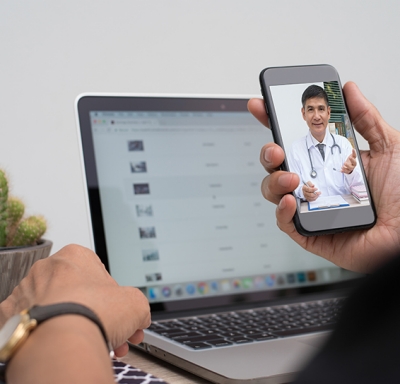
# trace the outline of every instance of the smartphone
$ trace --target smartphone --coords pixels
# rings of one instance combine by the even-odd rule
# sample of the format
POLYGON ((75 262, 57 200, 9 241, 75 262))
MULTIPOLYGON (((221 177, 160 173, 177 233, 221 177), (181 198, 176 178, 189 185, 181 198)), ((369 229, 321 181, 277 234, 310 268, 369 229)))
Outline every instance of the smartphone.
POLYGON ((274 140, 285 152, 285 160, 281 167, 283 170, 297 173, 300 178, 300 184, 293 193, 298 203, 294 221, 297 231, 306 236, 312 236, 337 233, 352 230, 368 229, 376 223, 376 213, 352 125, 347 110, 339 77, 335 68, 329 65, 310 65, 308 66, 272 67, 264 69, 260 75, 261 88, 274 140))

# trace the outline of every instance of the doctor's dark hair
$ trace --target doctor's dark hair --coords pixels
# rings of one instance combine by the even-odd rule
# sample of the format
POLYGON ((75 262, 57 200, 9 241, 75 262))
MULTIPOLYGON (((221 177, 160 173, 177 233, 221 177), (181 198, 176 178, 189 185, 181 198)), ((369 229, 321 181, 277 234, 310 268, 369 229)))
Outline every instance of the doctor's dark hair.
POLYGON ((329 106, 327 93, 326 92, 323 88, 317 85, 312 85, 308 87, 307 87, 305 91, 303 92, 302 97, 301 99, 303 108, 304 108, 305 104, 308 99, 317 97, 318 98, 323 98, 325 101, 327 106, 329 106))

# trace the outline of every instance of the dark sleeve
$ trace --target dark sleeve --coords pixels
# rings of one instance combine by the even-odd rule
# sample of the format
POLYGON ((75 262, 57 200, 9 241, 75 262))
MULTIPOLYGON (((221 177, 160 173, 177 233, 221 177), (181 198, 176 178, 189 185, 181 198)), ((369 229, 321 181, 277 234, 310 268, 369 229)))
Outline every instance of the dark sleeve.
POLYGON ((300 384, 325 383, 323 384, 368 383, 400 383, 400 257, 396 257, 382 268, 366 278, 356 290, 347 299, 336 327, 321 350, 299 375, 295 383, 300 384))

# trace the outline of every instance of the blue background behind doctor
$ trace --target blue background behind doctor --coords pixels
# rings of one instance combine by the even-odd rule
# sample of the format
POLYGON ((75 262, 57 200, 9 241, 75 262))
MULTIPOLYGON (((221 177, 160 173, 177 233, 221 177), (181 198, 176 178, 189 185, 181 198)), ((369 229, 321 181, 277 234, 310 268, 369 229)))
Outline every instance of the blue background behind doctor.
POLYGON ((330 133, 328 126, 330 115, 330 109, 326 92, 321 86, 311 85, 302 94, 302 115, 309 128, 307 135, 294 142, 288 153, 288 161, 290 170, 298 174, 301 181, 295 191, 295 195, 308 201, 315 201, 320 196, 326 196, 350 194, 350 186, 364 184, 360 168, 357 162, 356 151, 351 145, 348 139, 342 136, 330 133), (319 143, 323 145, 322 149, 318 148, 319 143))

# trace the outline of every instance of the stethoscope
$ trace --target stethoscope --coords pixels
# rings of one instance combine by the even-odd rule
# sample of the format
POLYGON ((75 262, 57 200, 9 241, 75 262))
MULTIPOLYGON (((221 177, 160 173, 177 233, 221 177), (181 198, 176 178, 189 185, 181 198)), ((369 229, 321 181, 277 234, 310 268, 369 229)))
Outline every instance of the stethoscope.
MULTIPOLYGON (((306 140, 306 145, 310 162, 311 167, 311 171, 310 174, 312 178, 316 178, 317 177, 317 173, 315 169, 314 168, 310 153, 310 149, 308 147, 307 142, 306 140)), ((341 154, 341 149, 339 145, 336 142, 331 132, 330 134, 331 136, 334 144, 331 147, 331 153, 333 156, 333 151, 334 147, 337 147, 339 151, 339 154, 341 154)))

